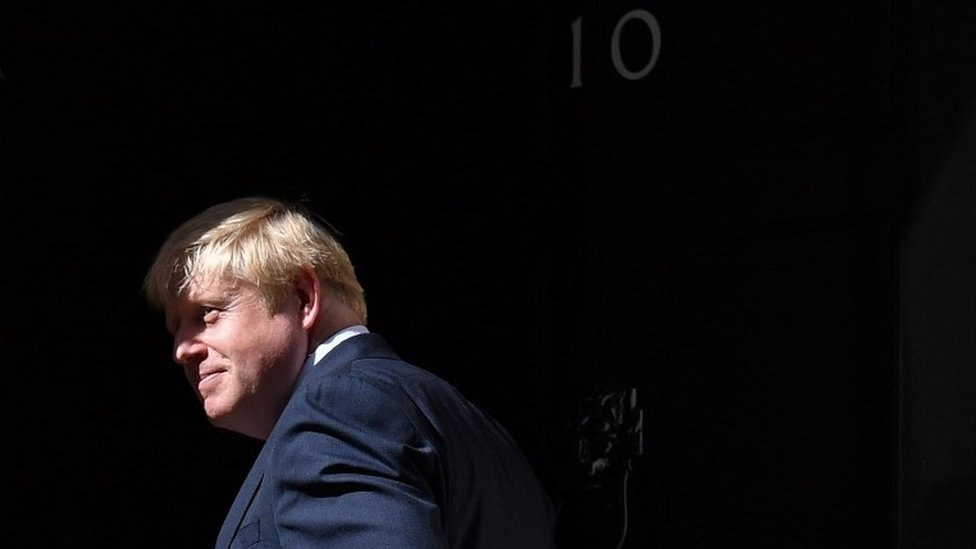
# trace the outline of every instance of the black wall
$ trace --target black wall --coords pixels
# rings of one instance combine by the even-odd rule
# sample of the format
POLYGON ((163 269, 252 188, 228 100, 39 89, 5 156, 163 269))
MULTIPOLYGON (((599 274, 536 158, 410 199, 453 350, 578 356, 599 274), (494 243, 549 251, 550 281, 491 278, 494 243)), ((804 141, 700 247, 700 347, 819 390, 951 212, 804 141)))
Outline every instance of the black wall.
POLYGON ((563 547, 715 547, 737 539, 758 547, 961 547, 972 538, 976 309, 974 302, 976 15, 970 3, 869 0, 820 4, 651 2, 497 4, 446 8, 408 5, 287 7, 248 2, 227 6, 149 2, 91 6, 45 1, 6 3, 0 11, 0 213, 7 311, 3 335, 11 544, 20 547, 208 547, 258 445, 208 426, 169 355, 169 340, 138 294, 141 277, 166 230, 215 201, 253 192, 305 200, 342 232, 367 290, 372 328, 390 338, 404 356, 445 376, 500 418, 523 445, 561 508, 563 547), (616 441, 608 470, 589 476, 576 448, 593 435, 583 420, 604 411, 591 398, 621 392, 636 396, 643 444, 616 441))

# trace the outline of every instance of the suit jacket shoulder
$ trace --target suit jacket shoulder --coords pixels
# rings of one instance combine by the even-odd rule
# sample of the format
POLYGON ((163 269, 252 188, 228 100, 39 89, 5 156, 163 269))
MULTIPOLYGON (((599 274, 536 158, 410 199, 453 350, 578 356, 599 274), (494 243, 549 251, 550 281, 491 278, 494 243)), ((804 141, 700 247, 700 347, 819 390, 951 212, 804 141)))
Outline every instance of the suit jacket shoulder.
POLYGON ((550 547, 552 508, 519 449, 500 425, 462 396, 449 382, 401 359, 380 336, 365 333, 345 341, 330 352, 321 363, 306 372, 255 463, 222 529, 219 546, 247 537, 269 547, 375 547, 422 548, 453 547, 489 548, 550 547))

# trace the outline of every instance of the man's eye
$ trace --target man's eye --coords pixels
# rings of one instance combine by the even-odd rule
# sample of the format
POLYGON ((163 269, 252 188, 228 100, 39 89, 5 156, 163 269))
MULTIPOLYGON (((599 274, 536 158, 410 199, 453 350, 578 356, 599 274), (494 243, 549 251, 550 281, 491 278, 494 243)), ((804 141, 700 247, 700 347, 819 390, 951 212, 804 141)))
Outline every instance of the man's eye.
POLYGON ((202 310, 202 318, 204 322, 213 322, 217 317, 219 313, 219 309, 212 307, 204 307, 202 310))

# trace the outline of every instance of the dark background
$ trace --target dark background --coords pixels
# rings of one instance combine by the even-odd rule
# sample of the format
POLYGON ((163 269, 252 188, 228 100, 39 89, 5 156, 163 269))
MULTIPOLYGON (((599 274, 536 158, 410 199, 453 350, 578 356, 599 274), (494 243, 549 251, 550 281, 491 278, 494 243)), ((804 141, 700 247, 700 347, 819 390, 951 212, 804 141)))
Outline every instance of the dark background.
MULTIPOLYGON (((168 229, 217 200, 254 192, 305 201, 340 230, 366 287, 372 328, 392 341, 403 356, 448 378, 503 421, 522 444, 561 509, 560 540, 565 548, 642 547, 717 547, 736 539, 753 547, 973 547, 976 518, 976 196, 976 9, 967 1, 869 0, 799 4, 767 2, 542 2, 440 7, 401 5, 296 7, 252 1, 223 5, 205 2, 6 2, 0 10, 0 239, 5 310, 3 350, 8 518, 4 544, 14 547, 208 547, 257 449, 256 442, 210 428, 169 356, 169 339, 139 295, 142 275, 168 229), (643 414, 643 451, 623 457, 630 468, 588 478, 576 450, 591 397, 631 389, 643 414), (650 74, 633 82, 621 76, 611 58, 615 25, 634 8, 653 14, 661 28, 660 55, 650 74), (581 86, 572 87, 573 21, 579 21, 581 86)), ((625 67, 645 65, 654 44, 647 27, 633 20, 621 28, 618 42, 625 67)))

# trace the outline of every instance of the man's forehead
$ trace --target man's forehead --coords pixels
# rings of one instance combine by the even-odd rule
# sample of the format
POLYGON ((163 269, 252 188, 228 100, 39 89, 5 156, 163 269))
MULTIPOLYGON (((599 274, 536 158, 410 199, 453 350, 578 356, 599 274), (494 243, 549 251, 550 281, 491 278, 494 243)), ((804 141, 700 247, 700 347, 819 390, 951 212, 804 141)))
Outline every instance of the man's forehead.
POLYGON ((195 277, 190 280, 181 296, 182 300, 193 302, 219 300, 230 300, 241 294, 243 286, 236 280, 225 277, 211 276, 205 277, 195 277))

